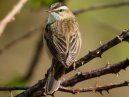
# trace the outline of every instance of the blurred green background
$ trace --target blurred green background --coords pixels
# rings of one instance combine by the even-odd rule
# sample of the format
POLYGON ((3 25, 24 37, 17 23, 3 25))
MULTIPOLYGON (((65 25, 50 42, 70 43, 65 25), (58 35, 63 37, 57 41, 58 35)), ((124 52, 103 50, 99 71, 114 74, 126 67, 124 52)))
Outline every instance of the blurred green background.
MULTIPOLYGON (((7 86, 20 85, 31 86, 44 77, 44 75, 49 67, 51 62, 47 54, 45 49, 42 50, 41 56, 38 62, 33 75, 29 81, 25 82, 19 81, 26 73, 32 60, 35 50, 37 42, 42 32, 40 30, 35 33, 29 37, 18 42, 3 52, 0 56, 0 86, 9 85, 7 86)), ((125 7, 111 8, 100 10, 93 11, 81 14, 76 17, 79 24, 82 37, 82 46, 81 51, 78 58, 87 54, 89 50, 93 50, 100 46, 99 42, 105 43, 114 37, 118 34, 124 29, 129 29, 129 6, 123 6, 125 7)), ((48 14, 43 11, 48 8, 51 0, 42 0, 48 2, 40 2, 41 0, 30 0, 16 17, 14 21, 8 24, 3 34, 0 38, 0 47, 1 49, 6 45, 12 41, 22 36, 32 29, 34 29, 40 26, 44 26, 46 22, 47 16, 48 14)), ((123 42, 118 45, 105 52, 102 56, 102 58, 97 58, 93 60, 79 69, 79 71, 88 71, 99 68, 105 66, 108 62, 112 63, 116 63, 128 57, 129 57, 129 43, 123 42)), ((126 71, 121 71, 119 77, 114 74, 110 74, 82 82, 76 85, 75 87, 81 87, 94 86, 98 81, 98 85, 104 85, 112 83, 121 82, 126 81, 124 80, 129 80, 129 68, 127 68, 126 71)), ((116 3, 124 0, 67 0, 66 4, 68 5, 71 10, 76 10, 81 8, 85 8, 92 5, 101 4, 105 4, 116 3)), ((1 21, 4 17, 13 7, 19 0, 0 0, 0 19, 1 21)), ((119 97, 123 96, 124 97, 129 97, 129 87, 119 88, 110 90, 110 95, 103 90, 103 97, 119 97)), ((102 97, 99 93, 89 92, 91 93, 81 93, 76 95, 60 92, 56 92, 55 97, 65 96, 66 97, 102 97)), ((10 97, 9 91, 6 92, 0 91, 0 97, 10 97)), ((67 75, 69 77, 77 72, 75 71, 67 75)), ((18 93, 22 91, 13 91, 14 96, 17 92, 18 93)))

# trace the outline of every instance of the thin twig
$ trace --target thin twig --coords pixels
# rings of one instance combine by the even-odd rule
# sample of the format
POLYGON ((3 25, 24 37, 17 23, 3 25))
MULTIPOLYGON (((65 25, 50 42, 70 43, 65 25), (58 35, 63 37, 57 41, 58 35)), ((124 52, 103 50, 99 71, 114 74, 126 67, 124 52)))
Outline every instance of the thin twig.
POLYGON ((129 5, 129 1, 120 1, 122 2, 118 2, 113 4, 105 4, 99 5, 95 5, 82 9, 77 10, 73 12, 75 15, 79 15, 79 14, 87 12, 92 11, 103 9, 110 8, 115 8, 124 6, 128 6, 129 5))
POLYGON ((104 67, 94 70, 87 72, 80 72, 75 75, 69 79, 64 81, 62 84, 62 85, 66 87, 69 86, 74 86, 76 84, 85 80, 97 77, 108 74, 112 73, 117 74, 118 74, 119 71, 123 69, 124 71, 129 65, 129 59, 125 59, 125 60, 119 62, 115 64, 110 65, 112 64, 108 64, 104 67))
POLYGON ((26 86, 28 87, 24 86, 2 86, 4 87, 0 86, 0 91, 6 91, 19 90, 27 90, 29 88, 31 87, 26 86))
POLYGON ((59 89, 59 91, 70 93, 74 94, 84 92, 98 92, 102 94, 102 91, 107 91, 109 94, 109 90, 111 90, 111 89, 120 87, 129 86, 129 81, 123 81, 125 82, 117 83, 112 83, 108 85, 100 86, 96 86, 84 88, 79 88, 75 89, 64 87, 61 86, 59 89))
POLYGON ((15 19, 15 15, 19 13, 22 8, 28 0, 19 0, 19 1, 9 13, 5 16, 3 20, 0 21, 0 37, 4 31, 4 30, 9 22, 10 22, 15 19))

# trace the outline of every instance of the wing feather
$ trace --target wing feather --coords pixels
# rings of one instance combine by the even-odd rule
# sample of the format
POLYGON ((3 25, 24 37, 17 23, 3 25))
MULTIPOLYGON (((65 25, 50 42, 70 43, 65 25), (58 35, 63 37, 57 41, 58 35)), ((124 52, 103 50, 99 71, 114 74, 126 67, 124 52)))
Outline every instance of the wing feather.
POLYGON ((45 31, 46 31, 44 36, 45 36, 46 41, 49 49, 52 54, 60 63, 66 67, 70 67, 68 66, 72 65, 76 58, 80 49, 81 43, 80 33, 78 27, 78 25, 75 20, 71 21, 70 20, 66 20, 64 21, 56 22, 52 24, 48 24, 46 27, 45 31))

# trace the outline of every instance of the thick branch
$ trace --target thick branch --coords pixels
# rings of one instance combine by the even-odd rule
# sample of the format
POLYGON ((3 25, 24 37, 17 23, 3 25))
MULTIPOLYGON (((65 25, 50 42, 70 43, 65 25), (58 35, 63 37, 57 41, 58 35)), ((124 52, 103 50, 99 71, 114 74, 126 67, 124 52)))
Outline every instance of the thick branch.
POLYGON ((108 64, 104 67, 94 70, 87 72, 82 73, 78 73, 69 79, 63 82, 62 85, 66 87, 69 86, 74 86, 76 84, 85 80, 97 77, 108 74, 112 73, 116 74, 121 70, 123 69, 124 71, 129 65, 129 59, 125 59, 127 60, 124 60, 118 63, 111 65, 112 64, 108 64))
POLYGON ((6 15, 2 21, 0 21, 0 37, 4 31, 4 30, 8 23, 15 19, 15 15, 19 13, 22 8, 28 0, 19 0, 19 1, 10 12, 6 15))
POLYGON ((118 83, 114 83, 113 85, 113 83, 108 85, 100 86, 89 87, 85 88, 81 88, 73 89, 65 87, 60 87, 59 90, 60 91, 74 94, 84 92, 98 92, 102 94, 102 91, 107 91, 109 94, 109 90, 114 89, 112 88, 117 88, 127 86, 129 86, 129 81, 125 81, 125 82, 118 83))
MULTIPOLYGON (((114 38, 108 42, 99 47, 95 50, 94 51, 90 51, 89 53, 77 61, 75 62, 76 66, 76 68, 78 68, 84 64, 88 63, 88 62, 97 57, 101 57, 102 54, 109 49, 122 42, 123 41, 129 41, 129 30, 126 30, 124 31, 119 35, 114 38)), ((67 73, 73 70, 74 69, 72 65, 71 67, 68 68, 66 72, 67 73)))
POLYGON ((77 10, 73 12, 75 15, 79 15, 79 14, 87 12, 92 11, 103 9, 110 8, 115 8, 124 6, 128 6, 129 5, 129 1, 120 1, 122 2, 118 2, 113 4, 108 4, 102 5, 104 4, 100 5, 95 5, 82 9, 77 10))

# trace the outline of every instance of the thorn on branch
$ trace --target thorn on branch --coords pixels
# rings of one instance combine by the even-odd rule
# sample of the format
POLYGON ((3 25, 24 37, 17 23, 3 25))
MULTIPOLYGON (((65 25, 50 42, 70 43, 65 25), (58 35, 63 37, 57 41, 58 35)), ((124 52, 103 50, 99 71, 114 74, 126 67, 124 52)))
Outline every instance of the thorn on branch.
POLYGON ((116 73, 116 77, 119 77, 120 74, 118 73, 116 73))
POLYGON ((102 41, 99 42, 100 46, 104 45, 102 43, 102 41))
POLYGON ((77 90, 77 93, 86 92, 93 92, 94 89, 94 92, 98 92, 102 95, 104 94, 101 92, 106 91, 108 93, 110 92, 108 91, 114 88, 122 87, 127 86, 129 85, 129 81, 125 81, 125 82, 118 83, 114 83, 113 85, 113 83, 108 85, 98 86, 94 87, 80 88, 74 89, 73 87, 72 89, 65 87, 61 86, 59 89, 59 91, 65 92, 69 93, 76 94, 76 92, 77 90))
POLYGON ((10 91, 10 97, 14 97, 12 91, 10 91))
POLYGON ((109 89, 104 90, 109 94, 109 89))
POLYGON ((121 43, 123 39, 121 39, 123 38, 118 35, 115 36, 120 40, 121 43))
POLYGON ((102 90, 97 91, 103 96, 102 90))
MULTIPOLYGON (((78 67, 82 66, 82 61, 84 65, 85 64, 97 57, 101 57, 102 54, 106 51, 120 43, 124 41, 129 41, 129 30, 125 30, 123 31, 122 32, 122 33, 114 38, 108 42, 104 44, 96 49, 92 51, 89 51, 89 53, 77 61, 76 62, 76 68, 80 68, 78 67)), ((73 70, 73 66, 69 67, 66 71, 66 73, 67 73, 73 70)))
POLYGON ((74 76, 69 79, 68 79, 63 82, 62 83, 61 85, 66 87, 70 86, 74 86, 76 84, 85 80, 97 77, 111 73, 119 74, 118 73, 119 71, 128 67, 129 65, 129 60, 127 59, 124 60, 112 65, 107 65, 104 67, 94 70, 87 72, 83 72, 79 74, 74 75, 74 76))

